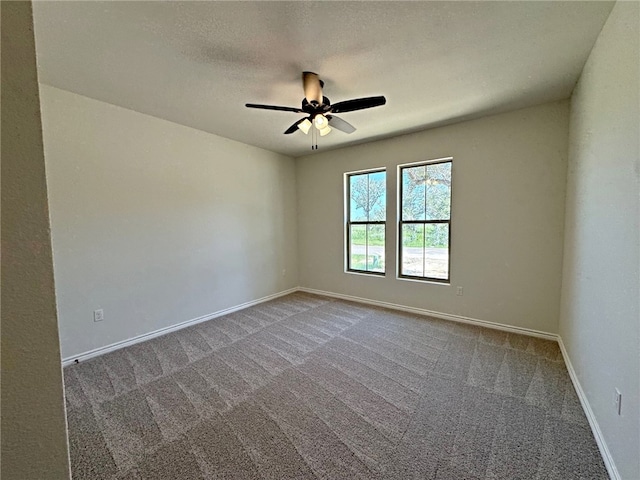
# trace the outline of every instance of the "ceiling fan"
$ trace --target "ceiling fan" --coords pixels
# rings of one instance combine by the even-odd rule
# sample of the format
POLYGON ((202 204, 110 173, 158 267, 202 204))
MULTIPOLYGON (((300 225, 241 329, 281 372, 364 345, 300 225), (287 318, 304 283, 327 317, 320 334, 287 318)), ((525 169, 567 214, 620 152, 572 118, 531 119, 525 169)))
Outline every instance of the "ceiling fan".
POLYGON ((307 114, 307 116, 297 121, 286 130, 283 134, 291 134, 299 130, 307 135, 312 126, 316 128, 321 136, 328 134, 333 128, 349 134, 357 130, 349 123, 333 114, 338 113, 344 113, 383 105, 387 102, 384 96, 367 97, 343 101, 332 105, 329 99, 323 95, 322 90, 324 83, 316 73, 305 71, 302 75, 303 87, 305 96, 302 101, 301 108, 256 104, 247 103, 245 107, 261 109, 284 111, 307 114))

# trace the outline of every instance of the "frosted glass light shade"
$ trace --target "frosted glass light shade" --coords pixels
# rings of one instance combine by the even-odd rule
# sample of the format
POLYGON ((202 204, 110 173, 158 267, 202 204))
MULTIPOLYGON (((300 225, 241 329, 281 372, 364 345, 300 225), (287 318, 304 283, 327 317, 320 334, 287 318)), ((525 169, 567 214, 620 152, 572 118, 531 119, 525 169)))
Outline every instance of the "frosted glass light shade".
POLYGON ((324 128, 328 127, 328 120, 324 115, 320 114, 319 114, 315 116, 314 121, 315 125, 317 129, 322 131, 324 128))
POLYGON ((332 129, 328 126, 326 126, 326 127, 319 130, 320 136, 324 136, 331 132, 332 129))
POLYGON ((305 135, 308 134, 310 127, 311 129, 312 124, 308 119, 304 119, 302 122, 297 125, 298 129, 300 129, 305 135))

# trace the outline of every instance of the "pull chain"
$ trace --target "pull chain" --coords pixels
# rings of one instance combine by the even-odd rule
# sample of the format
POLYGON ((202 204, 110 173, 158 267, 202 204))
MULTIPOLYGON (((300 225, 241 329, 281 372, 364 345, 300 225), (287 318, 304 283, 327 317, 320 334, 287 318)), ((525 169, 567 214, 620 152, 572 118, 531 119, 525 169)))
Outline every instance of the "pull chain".
POLYGON ((317 140, 317 130, 313 125, 311 128, 311 134, 312 132, 311 139, 311 148, 312 150, 316 150, 318 149, 317 140))

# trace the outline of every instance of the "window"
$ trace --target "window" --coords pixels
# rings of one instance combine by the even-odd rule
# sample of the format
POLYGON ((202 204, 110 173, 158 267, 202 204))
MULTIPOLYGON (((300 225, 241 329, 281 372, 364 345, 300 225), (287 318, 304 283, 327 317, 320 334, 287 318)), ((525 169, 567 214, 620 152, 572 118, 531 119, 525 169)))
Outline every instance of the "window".
POLYGON ((399 167, 399 195, 401 207, 399 223, 399 277, 449 283, 450 264, 450 235, 451 175, 452 159, 446 159, 399 167))
POLYGON ((385 274, 385 244, 386 222, 386 172, 382 170, 371 171, 346 174, 346 223, 347 271, 381 275, 385 274))

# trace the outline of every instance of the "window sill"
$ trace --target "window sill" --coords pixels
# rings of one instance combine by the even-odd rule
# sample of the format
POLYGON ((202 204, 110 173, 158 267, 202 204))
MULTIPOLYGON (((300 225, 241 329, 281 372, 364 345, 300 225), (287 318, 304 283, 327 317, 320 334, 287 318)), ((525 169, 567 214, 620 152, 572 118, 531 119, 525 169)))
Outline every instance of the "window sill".
POLYGON ((446 282, 435 281, 431 280, 425 280, 409 278, 404 277, 396 276, 397 281, 398 280, 411 282, 423 284, 437 285, 444 286, 451 286, 451 285, 450 281, 446 282))
POLYGON ((344 273, 356 275, 369 277, 372 278, 386 278, 386 273, 368 273, 350 270, 344 270, 344 273))

